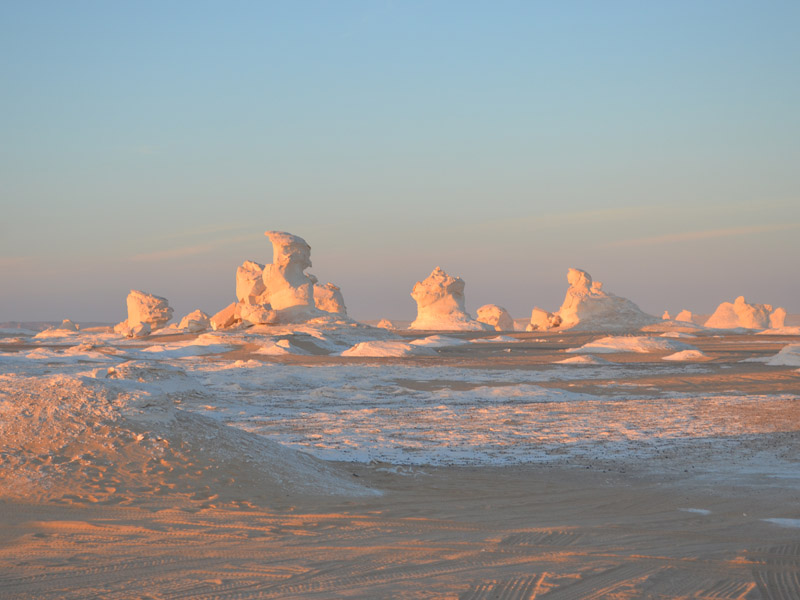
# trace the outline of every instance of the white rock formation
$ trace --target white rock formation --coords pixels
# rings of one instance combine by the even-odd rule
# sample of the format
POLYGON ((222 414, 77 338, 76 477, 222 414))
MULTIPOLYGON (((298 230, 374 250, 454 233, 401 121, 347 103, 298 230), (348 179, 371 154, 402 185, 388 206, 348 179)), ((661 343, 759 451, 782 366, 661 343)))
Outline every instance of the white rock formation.
POLYGON ((532 312, 531 319, 525 331, 531 331, 553 329, 558 328, 561 324, 561 318, 559 314, 548 312, 538 307, 533 307, 532 312))
POLYGON ((173 311, 166 298, 157 296, 136 290, 131 290, 126 300, 127 306, 128 318, 114 327, 114 332, 131 337, 139 337, 148 334, 154 330, 163 328, 172 317, 173 311))
POLYGON ((515 329, 513 319, 505 308, 492 304, 487 304, 477 309, 477 320, 491 326, 498 331, 512 331, 515 329))
POLYGON ((273 310, 278 311, 293 309, 293 313, 307 313, 309 317, 314 316, 314 280, 303 272, 312 265, 310 258, 310 247, 302 238, 285 232, 268 231, 264 233, 273 244, 273 263, 264 267, 263 280, 266 289, 260 302, 270 305, 273 310))
POLYGON ((678 321, 689 322, 693 322, 693 316, 691 312, 685 309, 676 315, 675 320, 678 321))
POLYGON ((278 317, 277 312, 271 309, 269 304, 259 304, 239 303, 237 306, 237 315, 244 325, 275 324, 278 322, 278 317))
POLYGON ((257 299, 265 292, 265 285, 263 281, 263 277, 264 265, 251 261, 245 261, 241 266, 237 268, 236 277, 236 297, 240 302, 253 304, 257 303, 257 299))
POLYGON ((223 329, 228 328, 241 321, 239 314, 239 303, 234 302, 229 305, 218 312, 210 318, 210 323, 213 330, 223 329))
POLYGON ((346 318, 346 309, 341 290, 331 282, 320 286, 316 277, 304 271, 311 266, 310 247, 302 238, 289 233, 269 230, 265 234, 273 244, 273 263, 266 265, 247 260, 238 268, 236 275, 236 302, 222 310, 211 318, 211 325, 214 329, 227 328, 239 324, 245 325, 298 323, 321 317, 335 315, 346 318))
POLYGON ((662 315, 662 319, 665 320, 671 320, 671 317, 669 312, 666 309, 662 315))
POLYGON ((428 278, 421 282, 417 282, 410 294, 417 304, 417 319, 409 325, 409 329, 426 330, 466 330, 477 331, 494 329, 493 327, 472 319, 465 310, 464 283, 462 279, 452 277, 443 271, 440 267, 436 267, 428 278))
POLYGON ((779 329, 785 327, 785 321, 787 314, 786 309, 779 307, 770 314, 770 328, 775 329, 779 329))
POLYGON ((376 325, 376 327, 380 328, 389 329, 396 329, 396 327, 394 323, 387 319, 381 319, 376 325))
POLYGON ((587 272, 570 267, 567 277, 570 286, 567 291, 565 299, 558 312, 551 313, 535 308, 532 313, 531 322, 527 330, 552 329, 573 329, 607 331, 638 329, 659 321, 656 317, 645 313, 634 303, 629 300, 603 291, 601 282, 595 282, 587 272))
POLYGON ((199 309, 188 314, 182 318, 179 324, 179 329, 185 330, 189 332, 200 332, 208 330, 211 326, 209 316, 199 309))
POLYGON ((786 313, 784 309, 780 308, 774 310, 770 304, 750 304, 746 302, 744 296, 739 296, 733 303, 727 302, 721 303, 713 314, 705 323, 706 327, 718 329, 733 329, 737 328, 758 329, 766 329, 772 327, 782 327, 786 313))
POLYGON ((340 288, 332 283, 329 282, 324 285, 319 285, 315 283, 314 288, 314 302, 317 309, 336 314, 346 315, 346 308, 340 288))

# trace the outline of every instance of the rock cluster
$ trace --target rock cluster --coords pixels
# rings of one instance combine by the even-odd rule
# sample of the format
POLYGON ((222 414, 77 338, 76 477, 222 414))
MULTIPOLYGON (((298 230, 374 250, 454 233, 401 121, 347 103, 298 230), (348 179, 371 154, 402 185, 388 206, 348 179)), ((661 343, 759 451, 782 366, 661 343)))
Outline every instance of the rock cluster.
POLYGON ((310 247, 304 239, 290 233, 278 231, 268 231, 264 233, 273 244, 273 263, 266 265, 247 260, 238 268, 236 274, 236 301, 220 311, 209 320, 214 329, 226 328, 239 324, 247 325, 268 324, 299 323, 324 316, 336 315, 346 318, 346 308, 340 288, 331 283, 320 285, 316 277, 304 271, 312 265, 310 258, 310 247))
POLYGON ((602 283, 593 280, 588 273, 580 269, 570 268, 567 277, 569 285, 564 302, 557 313, 549 313, 537 307, 533 309, 528 331, 547 329, 578 329, 604 331, 637 329, 660 321, 656 317, 646 314, 633 302, 602 290, 602 283))
POLYGON ((721 303, 712 315, 705 323, 706 327, 718 329, 730 329, 739 328, 756 329, 779 328, 784 326, 786 311, 782 308, 773 309, 773 305, 765 304, 748 304, 743 296, 739 296, 733 303, 727 302, 721 303))

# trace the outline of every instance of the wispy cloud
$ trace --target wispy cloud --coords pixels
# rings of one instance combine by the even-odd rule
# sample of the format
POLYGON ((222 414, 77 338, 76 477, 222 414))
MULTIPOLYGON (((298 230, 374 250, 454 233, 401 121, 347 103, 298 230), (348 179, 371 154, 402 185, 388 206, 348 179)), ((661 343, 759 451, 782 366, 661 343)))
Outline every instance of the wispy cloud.
MULTIPOLYGON (((243 236, 245 232, 254 232, 253 226, 249 224, 221 224, 198 228, 194 228, 182 230, 178 230, 174 229, 156 236, 152 236, 152 240, 172 240, 190 238, 198 238, 205 239, 223 234, 233 234, 240 231, 243 236)), ((255 231, 260 232, 261 230, 256 228, 255 231)))
POLYGON ((12 257, 4 257, 0 256, 0 269, 9 269, 26 266, 33 261, 33 257, 28 256, 12 257))
POLYGON ((675 243, 711 239, 725 237, 733 237, 789 230, 800 228, 800 223, 787 223, 785 224, 757 225, 705 230, 666 234, 655 236, 623 240, 619 240, 605 244, 606 247, 632 247, 675 243))
POLYGON ((132 256, 130 260, 137 262, 151 262, 176 259, 199 255, 208 254, 224 246, 245 242, 251 242, 256 240, 263 239, 261 235, 248 234, 248 235, 235 236, 221 239, 211 240, 201 243, 137 254, 132 256))

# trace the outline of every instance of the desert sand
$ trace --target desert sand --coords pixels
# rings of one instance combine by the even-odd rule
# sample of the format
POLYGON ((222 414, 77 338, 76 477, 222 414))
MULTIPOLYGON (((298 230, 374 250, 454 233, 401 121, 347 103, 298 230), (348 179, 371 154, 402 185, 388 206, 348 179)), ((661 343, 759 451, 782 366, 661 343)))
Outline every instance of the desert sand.
POLYGON ((800 337, 703 330, 689 334, 649 332, 616 337, 590 332, 530 333, 389 331, 361 326, 333 329, 308 327, 304 330, 250 329, 208 335, 165 330, 146 339, 123 339, 101 330, 13 336, 6 330, 0 344, 3 455, 0 467, 0 594, 4 598, 633 598, 800 598, 800 478, 798 444, 800 375, 796 365, 767 364, 800 337), (370 338, 428 349, 418 356, 347 357, 345 349, 370 338), (689 361, 662 360, 686 346, 696 349, 689 361))

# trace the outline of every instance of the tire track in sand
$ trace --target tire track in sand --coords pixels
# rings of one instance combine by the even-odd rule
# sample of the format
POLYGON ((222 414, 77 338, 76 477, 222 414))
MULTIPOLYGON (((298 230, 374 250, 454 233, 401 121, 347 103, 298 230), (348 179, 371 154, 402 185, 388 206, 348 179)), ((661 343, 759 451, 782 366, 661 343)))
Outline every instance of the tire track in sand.
POLYGON ((759 590, 764 600, 795 600, 800 598, 800 542, 781 545, 754 552, 751 556, 758 560, 758 565, 753 568, 753 574, 759 590))

